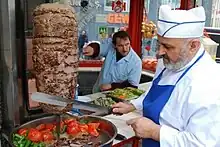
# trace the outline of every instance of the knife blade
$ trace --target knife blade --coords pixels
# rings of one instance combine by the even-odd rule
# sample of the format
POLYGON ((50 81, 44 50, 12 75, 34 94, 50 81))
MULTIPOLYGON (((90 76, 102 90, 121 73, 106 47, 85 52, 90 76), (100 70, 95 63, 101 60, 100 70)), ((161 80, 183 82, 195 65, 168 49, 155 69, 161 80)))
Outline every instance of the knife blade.
POLYGON ((98 115, 102 116, 113 113, 112 112, 112 109, 110 108, 97 105, 88 103, 87 102, 83 102, 60 97, 58 96, 51 95, 39 92, 34 92, 36 93, 32 93, 31 98, 34 101, 49 104, 58 106, 62 107, 66 107, 68 103, 69 104, 72 104, 72 108, 77 109, 84 110, 88 111, 93 112, 92 115, 98 115))
POLYGON ((73 102, 72 101, 68 99, 60 97, 47 94, 39 92, 34 92, 33 94, 32 92, 31 98, 32 100, 37 102, 49 104, 59 106, 64 107, 68 106, 66 105, 73 102))

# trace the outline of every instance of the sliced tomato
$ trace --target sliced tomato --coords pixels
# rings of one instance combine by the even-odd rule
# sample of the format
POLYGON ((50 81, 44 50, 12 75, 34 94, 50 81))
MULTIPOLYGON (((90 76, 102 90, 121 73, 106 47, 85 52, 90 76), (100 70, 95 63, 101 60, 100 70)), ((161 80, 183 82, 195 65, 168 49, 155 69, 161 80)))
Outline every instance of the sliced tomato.
POLYGON ((18 130, 18 134, 22 136, 26 136, 28 131, 28 129, 24 128, 18 130))
POLYGON ((100 124, 101 123, 88 123, 89 128, 91 128, 98 129, 98 128, 100 124))
POLYGON ((31 128, 29 131, 28 135, 28 139, 34 142, 39 142, 43 140, 41 132, 36 129, 31 128))
POLYGON ((88 129, 88 133, 91 134, 91 135, 96 137, 100 135, 99 134, 97 130, 98 129, 92 128, 94 127, 89 127, 88 129))
POLYGON ((67 126, 70 122, 74 121, 75 122, 77 121, 73 118, 69 118, 65 120, 64 121, 64 122, 67 126))
POLYGON ((64 122, 62 120, 60 123, 60 127, 63 128, 64 126, 64 122))
POLYGON ((67 134, 71 135, 75 135, 79 133, 80 131, 79 127, 72 127, 68 126, 67 129, 67 134))
POLYGON ((124 99, 126 97, 124 95, 120 95, 119 97, 120 99, 124 99))
POLYGON ((49 124, 45 124, 45 129, 51 130, 50 131, 54 129, 55 125, 54 125, 50 123, 49 124))
POLYGON ((41 124, 37 126, 36 129, 40 131, 45 129, 46 127, 46 125, 45 124, 41 124))
POLYGON ((51 132, 51 130, 47 129, 42 130, 40 131, 42 134, 46 132, 51 132))
POLYGON ((88 125, 86 124, 80 124, 79 127, 81 132, 88 132, 88 125))
MULTIPOLYGON (((62 120, 60 123, 60 130, 63 130, 64 124, 64 122, 62 120)), ((56 128, 56 123, 54 123, 53 131, 54 130, 55 132, 56 128)))
POLYGON ((96 137, 100 135, 99 134, 97 130, 100 124, 101 123, 88 123, 88 132, 92 135, 96 137))
POLYGON ((71 122, 66 126, 71 127, 79 127, 79 125, 77 121, 73 121, 71 122))
POLYGON ((54 138, 53 134, 51 133, 53 132, 44 132, 42 133, 43 141, 52 141, 54 138))

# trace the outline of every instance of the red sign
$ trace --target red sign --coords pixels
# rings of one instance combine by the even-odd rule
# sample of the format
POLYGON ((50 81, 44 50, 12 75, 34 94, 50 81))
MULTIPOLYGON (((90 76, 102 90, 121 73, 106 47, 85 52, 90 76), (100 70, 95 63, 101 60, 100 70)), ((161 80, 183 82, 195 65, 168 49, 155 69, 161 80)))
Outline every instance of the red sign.
POLYGON ((116 0, 112 2, 112 10, 113 10, 117 13, 119 13, 123 11, 124 10, 125 12, 126 8, 126 4, 127 3, 123 2, 123 0, 116 0))

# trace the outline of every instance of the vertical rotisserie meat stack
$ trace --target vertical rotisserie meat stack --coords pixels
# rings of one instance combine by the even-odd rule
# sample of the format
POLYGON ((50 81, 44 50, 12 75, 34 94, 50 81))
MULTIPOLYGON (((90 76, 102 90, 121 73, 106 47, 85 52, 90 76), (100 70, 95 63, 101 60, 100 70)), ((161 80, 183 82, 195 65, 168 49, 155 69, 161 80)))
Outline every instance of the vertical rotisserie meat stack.
MULTIPOLYGON (((78 48, 77 44, 78 40, 77 23, 75 15, 71 7, 65 5, 59 4, 42 4, 35 9, 33 14, 34 16, 33 24, 34 22, 33 37, 33 60, 36 78, 37 88, 39 92, 43 92, 49 94, 59 96, 66 98, 73 98, 77 81, 78 55, 78 48)), ((44 104, 40 104, 44 111, 51 113, 60 113, 61 110, 54 106, 44 104)), ((70 111, 72 106, 68 106, 61 111, 63 112, 70 111)))

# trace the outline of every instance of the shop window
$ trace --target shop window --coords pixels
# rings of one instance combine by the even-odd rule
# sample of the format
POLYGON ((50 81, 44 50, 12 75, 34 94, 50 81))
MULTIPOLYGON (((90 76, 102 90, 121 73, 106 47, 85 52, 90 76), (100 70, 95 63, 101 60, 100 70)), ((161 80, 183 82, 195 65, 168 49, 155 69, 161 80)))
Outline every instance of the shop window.
MULTIPOLYGON (((78 24, 79 22, 78 29, 79 38, 82 33, 82 32, 86 32, 86 38, 88 38, 88 41, 96 40, 94 41, 100 41, 103 47, 107 47, 108 44, 111 39, 113 33, 119 30, 119 28, 128 26, 129 18, 129 16, 130 0, 123 0, 122 10, 123 11, 119 13, 114 12, 117 10, 113 10, 113 7, 115 0, 81 0, 81 2, 83 1, 87 1, 88 3, 88 7, 87 11, 83 11, 83 9, 79 9, 79 8, 81 4, 78 0, 55 0, 52 2, 56 2, 70 4, 75 10, 77 14, 78 24)), ((95 58, 97 59, 86 57, 81 55, 80 58, 81 58, 81 62, 84 60, 88 60, 92 62, 91 60, 99 60, 102 58, 95 58)))
POLYGON ((169 5, 174 9, 179 9, 180 7, 180 0, 157 0, 153 1, 149 0, 145 0, 145 7, 144 12, 143 10, 144 16, 142 26, 142 58, 149 57, 154 57, 156 53, 155 45, 156 29, 156 22, 158 14, 159 6, 162 5, 169 5), (152 9, 153 8, 155 9, 152 9))
MULTIPOLYGON (((33 102, 30 98, 30 96, 32 93, 37 91, 35 78, 33 73, 32 48, 32 36, 33 24, 32 22, 33 18, 32 14, 34 9, 39 5, 43 3, 53 2, 69 4, 71 6, 75 9, 78 21, 78 37, 85 30, 89 42, 90 41, 95 40, 101 42, 105 48, 111 40, 112 34, 117 31, 121 28, 127 28, 129 20, 129 8, 130 0, 123 0, 124 3, 122 12, 116 13, 112 8, 112 4, 113 0, 68 0, 37 0, 31 1, 25 0, 23 4, 24 4, 24 12, 25 29, 26 49, 23 49, 27 52, 26 55, 26 69, 22 69, 27 73, 28 82, 29 101, 28 103, 31 109, 38 106, 38 103, 33 102), (89 4, 84 3, 82 8, 82 1, 87 1, 89 4)), ((98 62, 102 62, 100 58, 93 59, 91 58, 87 58, 81 57, 80 62, 86 61, 90 63, 98 62)), ((22 51, 21 54, 21 58, 23 58, 22 51)))
POLYGON ((206 12, 206 26, 209 27, 220 28, 220 0, 196 0, 196 6, 203 6, 205 8, 206 12))
POLYGON ((153 1, 149 0, 145 0, 145 8, 143 12, 144 14, 142 25, 142 36, 141 55, 143 64, 142 65, 143 69, 146 70, 154 72, 156 69, 156 65, 157 61, 155 57, 157 50, 157 38, 156 34, 157 30, 156 25, 157 20, 158 12, 160 5, 170 5, 172 9, 179 9, 180 7, 180 0, 155 0, 153 1))

